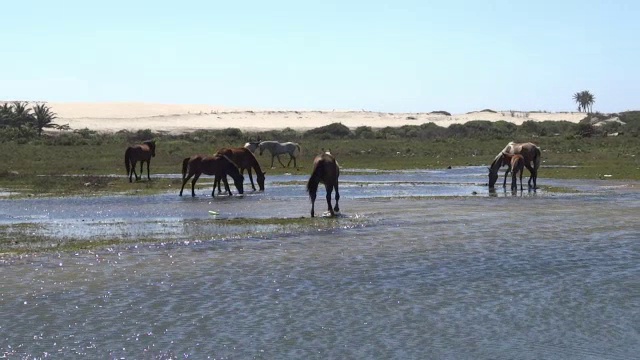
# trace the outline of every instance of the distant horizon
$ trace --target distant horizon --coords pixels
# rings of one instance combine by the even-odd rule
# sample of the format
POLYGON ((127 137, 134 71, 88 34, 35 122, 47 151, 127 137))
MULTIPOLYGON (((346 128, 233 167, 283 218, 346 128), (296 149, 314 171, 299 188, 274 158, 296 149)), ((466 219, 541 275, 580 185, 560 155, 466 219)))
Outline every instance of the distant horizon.
MULTIPOLYGON (((180 106, 204 106, 211 107, 211 110, 223 111, 238 112, 255 111, 259 112, 274 111, 293 112, 297 111, 302 112, 359 112, 390 113, 425 114, 444 111, 454 114, 468 114, 478 112, 493 111, 498 112, 533 113, 580 113, 589 114, 586 112, 580 112, 576 110, 558 111, 536 110, 503 109, 490 107, 463 112, 453 112, 446 110, 438 110, 411 112, 404 112, 382 111, 362 109, 324 109, 276 108, 235 107, 228 107, 223 105, 215 104, 183 103, 165 103, 142 101, 53 101, 31 100, 8 100, 0 99, 0 104, 7 103, 20 102, 50 104, 81 104, 86 105, 90 104, 95 105, 118 104, 141 105, 180 106)), ((630 110, 615 111, 609 113, 619 113, 629 111, 640 111, 640 110, 628 109, 630 110)))
POLYGON ((281 109, 346 109, 398 113, 416 113, 442 110, 457 114, 488 108, 574 113, 578 108, 571 96, 586 89, 595 96, 593 111, 607 113, 639 108, 640 78, 636 63, 640 50, 636 37, 640 29, 634 15, 640 13, 640 2, 624 0, 613 3, 601 0, 517 2, 497 0, 486 4, 467 0, 429 1, 399 0, 392 3, 378 0, 329 1, 312 3, 282 0, 266 3, 254 0, 236 3, 195 0, 182 3, 116 0, 95 4, 72 0, 60 4, 42 0, 27 0, 3 5, 6 14, 28 14, 28 22, 24 16, 9 16, 0 23, 0 31, 6 34, 0 68, 12 70, 0 73, 0 98, 55 102, 124 102, 170 104, 210 104, 230 108, 281 109))

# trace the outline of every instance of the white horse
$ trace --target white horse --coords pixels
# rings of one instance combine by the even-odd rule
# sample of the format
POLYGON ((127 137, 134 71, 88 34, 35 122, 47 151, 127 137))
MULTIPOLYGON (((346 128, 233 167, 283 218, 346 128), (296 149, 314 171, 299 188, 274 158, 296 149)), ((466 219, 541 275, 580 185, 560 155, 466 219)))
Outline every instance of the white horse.
POLYGON ((296 157, 296 151, 298 155, 301 150, 299 144, 291 142, 280 143, 276 141, 261 141, 258 146, 259 150, 259 154, 262 155, 264 150, 268 150, 272 156, 271 168, 273 168, 274 158, 278 157, 277 158, 280 164, 284 167, 288 167, 293 159, 295 169, 297 168, 296 157), (287 154, 290 156, 290 160, 286 166, 284 165, 279 156, 282 154, 287 154))

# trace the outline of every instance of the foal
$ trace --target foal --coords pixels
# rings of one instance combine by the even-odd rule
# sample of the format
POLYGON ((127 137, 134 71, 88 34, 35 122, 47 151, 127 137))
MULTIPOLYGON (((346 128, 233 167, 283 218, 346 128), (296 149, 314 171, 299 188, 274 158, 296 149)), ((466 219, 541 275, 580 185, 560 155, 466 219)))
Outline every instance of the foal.
POLYGON ((517 185, 516 178, 519 174, 520 184, 520 190, 523 190, 522 180, 522 176, 525 166, 525 160, 523 156, 519 154, 516 154, 511 157, 510 164, 511 169, 512 173, 512 181, 511 188, 513 191, 517 191, 517 185))

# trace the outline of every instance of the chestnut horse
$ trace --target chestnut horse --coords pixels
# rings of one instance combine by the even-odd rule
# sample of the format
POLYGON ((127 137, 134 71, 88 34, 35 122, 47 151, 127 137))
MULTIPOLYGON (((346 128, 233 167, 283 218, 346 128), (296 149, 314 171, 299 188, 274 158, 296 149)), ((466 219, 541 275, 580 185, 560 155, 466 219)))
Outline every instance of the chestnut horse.
MULTIPOLYGON (((253 190, 256 191, 252 175, 252 169, 256 171, 257 180, 260 191, 264 191, 265 173, 261 169, 259 163, 250 149, 244 147, 240 148, 222 148, 218 150, 217 155, 225 155, 236 164, 241 174, 243 174, 245 169, 247 170, 253 190)), ((220 192, 220 180, 217 176, 215 182, 217 184, 219 194, 220 192)))
MULTIPOLYGON (((182 196, 184 187, 188 180, 193 176, 191 189, 193 198, 195 195, 194 188, 197 181, 201 174, 212 175, 220 178, 224 181, 225 187, 231 197, 232 196, 226 176, 228 175, 233 178, 235 186, 240 194, 243 194, 243 184, 244 178, 240 173, 237 167, 230 159, 225 156, 194 155, 189 158, 184 158, 182 166, 182 177, 183 181, 179 196, 182 196)), ((212 193, 213 198, 215 195, 215 183, 212 193)))
POLYGON ((532 143, 518 143, 510 142, 494 159, 489 168, 489 188, 493 189, 498 177, 498 171, 502 166, 507 165, 508 167, 505 173, 503 187, 506 187, 506 177, 511 170, 511 166, 510 162, 513 155, 518 154, 522 155, 524 159, 524 165, 529 171, 531 175, 528 181, 529 188, 531 188, 533 183, 533 189, 537 189, 537 173, 540 166, 541 158, 541 151, 539 147, 532 143))
POLYGON ((510 166, 512 170, 512 181, 511 188, 513 191, 517 191, 517 181, 516 181, 518 174, 520 181, 520 190, 523 190, 522 179, 522 174, 524 170, 525 165, 525 161, 523 156, 519 154, 516 154, 511 157, 510 166))
POLYGON ((326 198, 328 206, 328 210, 333 217, 335 213, 340 211, 338 202, 340 198, 338 186, 339 170, 339 164, 329 150, 314 158, 313 166, 313 170, 307 184, 307 191, 310 197, 312 205, 311 210, 311 217, 315 217, 314 210, 314 206, 319 183, 324 183, 326 191, 326 198), (335 207, 332 209, 331 202, 331 193, 333 190, 335 186, 335 207))
POLYGON ((143 164, 147 162, 147 170, 148 180, 150 180, 149 167, 151 157, 155 157, 155 152, 156 146, 154 140, 143 141, 143 144, 134 145, 127 148, 125 152, 124 158, 126 170, 129 177, 129 181, 132 182, 132 175, 135 175, 136 181, 140 180, 143 174, 143 164), (136 163, 140 160, 140 178, 135 171, 136 163))

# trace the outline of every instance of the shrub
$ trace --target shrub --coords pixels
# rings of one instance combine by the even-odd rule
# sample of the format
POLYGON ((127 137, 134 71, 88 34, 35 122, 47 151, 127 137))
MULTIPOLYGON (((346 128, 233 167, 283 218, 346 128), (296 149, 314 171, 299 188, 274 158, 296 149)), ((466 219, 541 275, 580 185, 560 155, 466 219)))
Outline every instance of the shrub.
POLYGON ((348 138, 352 136, 350 129, 346 126, 340 123, 332 123, 332 124, 309 130, 304 133, 304 137, 317 137, 323 139, 348 138))

